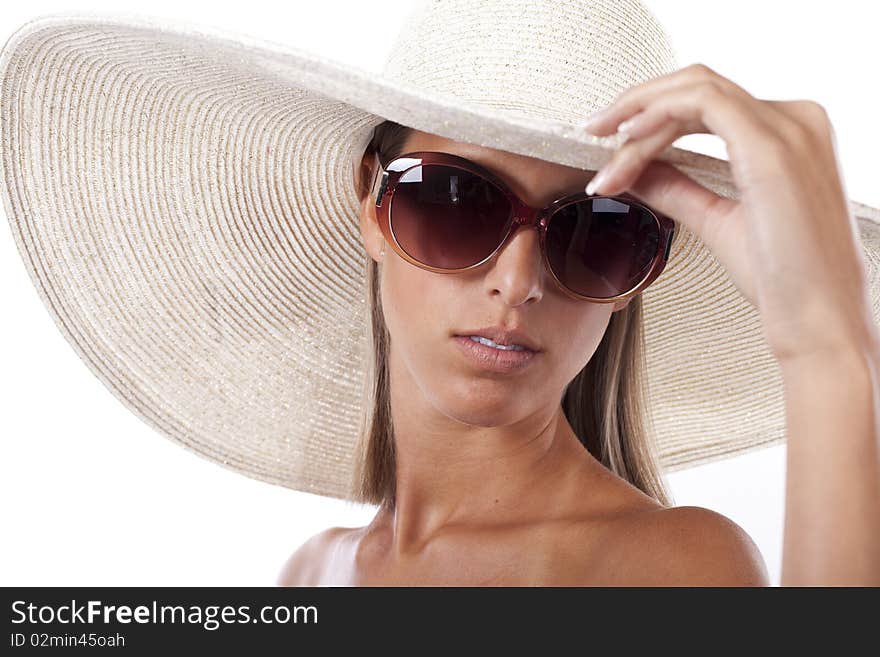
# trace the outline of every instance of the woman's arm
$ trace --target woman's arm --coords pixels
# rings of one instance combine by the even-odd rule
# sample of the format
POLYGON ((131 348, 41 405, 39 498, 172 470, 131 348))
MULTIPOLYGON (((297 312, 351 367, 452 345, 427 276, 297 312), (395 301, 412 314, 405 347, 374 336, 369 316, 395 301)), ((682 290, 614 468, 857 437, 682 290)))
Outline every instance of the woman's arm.
POLYGON ((880 585, 880 428, 878 424, 880 405, 880 352, 876 340, 868 339, 849 347, 779 360, 784 382, 787 440, 786 501, 781 586, 880 585))
POLYGON ((628 88, 601 112, 594 115, 586 128, 595 135, 606 135, 623 126, 628 139, 592 180, 602 180, 595 192, 607 195, 627 191, 693 231, 713 253, 739 291, 758 310, 765 339, 783 372, 788 439, 788 463, 782 585, 880 585, 880 487, 877 422, 880 339, 871 313, 873 306, 862 240, 845 191, 831 118, 820 104, 807 100, 780 101, 760 99, 703 64, 696 64, 628 88), (654 159, 679 138, 692 133, 718 134, 727 144, 731 175, 741 194, 737 200, 718 195, 668 163, 654 159))

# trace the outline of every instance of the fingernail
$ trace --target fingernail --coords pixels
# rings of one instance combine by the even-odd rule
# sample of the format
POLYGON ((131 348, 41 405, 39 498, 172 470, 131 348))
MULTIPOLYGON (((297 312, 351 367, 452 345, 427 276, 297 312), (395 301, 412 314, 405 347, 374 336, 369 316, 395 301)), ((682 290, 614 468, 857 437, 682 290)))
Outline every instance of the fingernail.
POLYGON ((581 129, 587 130, 595 124, 601 118, 606 115, 606 109, 600 109, 589 114, 582 122, 578 124, 578 128, 581 129))
POLYGON ((618 129, 618 133, 624 134, 628 135, 631 128, 635 124, 634 117, 626 120, 619 124, 618 129))
POLYGON ((597 188, 602 184, 606 177, 606 170, 602 169, 590 180, 585 189, 586 194, 590 195, 594 194, 597 188))

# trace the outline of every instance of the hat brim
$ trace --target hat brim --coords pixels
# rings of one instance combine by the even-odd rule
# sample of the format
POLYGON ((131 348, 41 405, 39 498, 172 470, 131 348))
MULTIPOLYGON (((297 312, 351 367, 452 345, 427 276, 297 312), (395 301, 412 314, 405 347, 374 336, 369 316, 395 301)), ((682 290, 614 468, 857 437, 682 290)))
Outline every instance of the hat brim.
MULTIPOLYGON (((438 135, 584 169, 598 169, 620 144, 616 138, 594 138, 568 124, 533 119, 426 93, 306 51, 237 34, 129 14, 62 14, 39 17, 16 30, 0 54, 0 173, 4 204, 23 262, 54 321, 91 371, 131 410, 165 436, 206 458, 256 479, 320 495, 349 499, 354 444, 360 427, 360 396, 367 356, 364 265, 352 171, 376 125, 386 119, 438 135)), ((759 319, 699 240, 683 229, 662 276, 643 294, 651 413, 661 465, 671 471, 777 443, 784 439, 783 399, 775 365, 763 340, 759 319)), ((727 161, 672 147, 661 157, 720 195, 737 198, 727 161)), ((880 209, 852 202, 869 260, 872 295, 877 295, 880 209)))

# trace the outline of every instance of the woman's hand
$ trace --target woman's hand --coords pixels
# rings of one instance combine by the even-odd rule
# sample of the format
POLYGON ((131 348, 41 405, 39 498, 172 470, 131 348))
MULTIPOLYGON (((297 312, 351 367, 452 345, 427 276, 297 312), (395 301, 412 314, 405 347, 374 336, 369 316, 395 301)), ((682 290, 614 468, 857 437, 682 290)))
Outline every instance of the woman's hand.
POLYGON ((731 81, 702 64, 695 64, 625 90, 610 106, 591 116, 586 129, 596 135, 611 135, 622 121, 632 119, 619 128, 629 137, 594 179, 599 186, 588 191, 611 195, 626 191, 687 227, 707 245, 745 297, 758 308, 768 344, 778 360, 840 347, 850 348, 876 338, 860 238, 850 209, 837 159, 834 132, 825 110, 813 101, 770 101, 757 99, 731 81), (741 194, 738 202, 715 194, 669 164, 653 159, 681 136, 691 133, 714 133, 725 140, 734 181, 741 194))

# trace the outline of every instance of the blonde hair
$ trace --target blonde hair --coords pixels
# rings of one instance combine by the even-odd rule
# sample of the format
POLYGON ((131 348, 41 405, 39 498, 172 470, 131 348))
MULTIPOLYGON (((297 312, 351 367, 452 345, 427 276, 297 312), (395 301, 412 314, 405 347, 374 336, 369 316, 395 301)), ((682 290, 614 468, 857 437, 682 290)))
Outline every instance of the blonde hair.
MULTIPOLYGON (((563 411, 573 430, 587 450, 607 468, 665 506, 672 506, 672 499, 664 486, 646 428, 644 374, 645 369, 642 300, 639 294, 624 308, 612 314, 604 336, 590 360, 565 388, 561 402, 563 411)), ((384 318, 379 290, 379 271, 377 263, 367 254, 365 263, 368 304, 367 329, 372 350, 364 383, 361 425, 355 452, 355 467, 352 489, 353 496, 358 502, 395 507, 396 459, 390 402, 388 359, 390 340, 384 318)), ((383 165, 402 154, 402 148, 412 129, 390 121, 386 121, 376 127, 364 156, 376 156, 383 165)), ((356 185, 361 199, 368 193, 373 171, 361 169, 356 185)))

